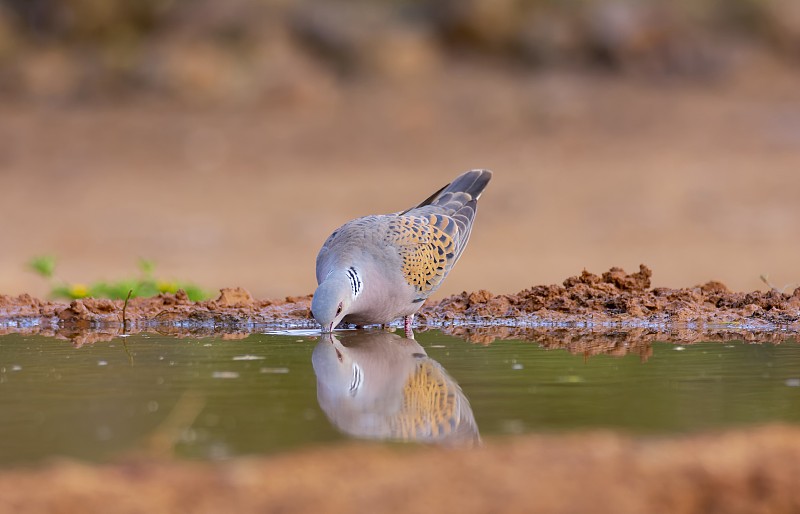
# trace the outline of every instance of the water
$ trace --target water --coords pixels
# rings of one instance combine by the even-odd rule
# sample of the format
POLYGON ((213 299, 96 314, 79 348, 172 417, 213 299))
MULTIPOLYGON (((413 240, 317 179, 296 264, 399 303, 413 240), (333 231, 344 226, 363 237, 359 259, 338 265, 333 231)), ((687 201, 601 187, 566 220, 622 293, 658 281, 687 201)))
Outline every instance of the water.
POLYGON ((610 428, 635 433, 672 433, 777 421, 800 423, 800 345, 792 341, 777 345, 737 342, 684 345, 655 342, 650 357, 600 355, 587 358, 561 350, 545 350, 532 341, 497 341, 484 347, 433 331, 418 334, 418 344, 382 331, 361 335, 346 333, 337 340, 321 340, 304 332, 284 334, 254 334, 238 339, 220 338, 182 339, 143 334, 75 347, 67 341, 36 336, 8 335, 0 337, 0 466, 35 462, 58 455, 101 461, 128 455, 173 456, 196 459, 221 459, 244 454, 262 454, 356 438, 427 441, 466 444, 504 434, 610 428))

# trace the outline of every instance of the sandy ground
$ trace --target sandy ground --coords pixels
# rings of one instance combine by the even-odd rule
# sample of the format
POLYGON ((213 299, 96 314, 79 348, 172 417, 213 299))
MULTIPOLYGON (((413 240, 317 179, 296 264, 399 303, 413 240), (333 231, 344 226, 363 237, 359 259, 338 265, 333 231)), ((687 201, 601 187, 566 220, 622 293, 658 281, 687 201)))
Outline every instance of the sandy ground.
POLYGON ((399 210, 414 204, 467 168, 492 168, 496 175, 483 197, 470 247, 437 296, 481 289, 512 293, 535 284, 557 283, 577 270, 634 269, 643 261, 655 269, 654 286, 684 287, 719 279, 737 292, 766 288, 758 276, 766 273, 777 287, 798 285, 800 158, 800 74, 766 59, 754 59, 737 73, 703 81, 547 72, 532 74, 455 63, 412 82, 376 80, 341 84, 319 79, 304 92, 259 105, 202 107, 145 101, 59 105, 0 103, 0 293, 46 296, 50 287, 23 267, 32 256, 51 252, 59 257, 58 276, 75 283, 135 275, 138 257, 156 260, 158 276, 193 281, 213 291, 222 286, 243 286, 259 299, 313 292, 315 255, 324 238, 338 225, 358 215, 399 210))
POLYGON ((800 429, 783 427, 768 427, 676 439, 639 439, 607 433, 551 436, 532 436, 491 443, 477 450, 449 450, 430 448, 391 448, 363 445, 305 452, 270 458, 246 458, 213 464, 138 460, 96 467, 73 462, 56 462, 42 469, 0 473, 0 512, 117 512, 121 513, 306 512, 354 513, 365 512, 442 512, 643 513, 698 514, 721 513, 791 513, 800 510, 800 490, 796 487, 800 466, 800 429))

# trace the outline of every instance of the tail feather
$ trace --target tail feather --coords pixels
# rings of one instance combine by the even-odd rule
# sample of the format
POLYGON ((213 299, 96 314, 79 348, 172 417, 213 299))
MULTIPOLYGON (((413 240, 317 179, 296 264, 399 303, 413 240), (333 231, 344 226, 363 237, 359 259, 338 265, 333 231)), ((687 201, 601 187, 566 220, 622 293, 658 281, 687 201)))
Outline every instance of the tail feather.
POLYGON ((451 183, 446 185, 419 204, 398 214, 402 215, 412 211, 421 210, 420 214, 430 211, 452 216, 464 207, 469 205, 474 212, 476 203, 492 176, 492 171, 479 169, 466 172, 459 176, 451 183), (429 206, 436 207, 435 209, 423 209, 429 206))
MULTIPOLYGON (((477 200, 482 192, 485 188, 492 176, 492 172, 484 169, 479 169, 466 172, 459 176, 441 192, 442 194, 463 192, 469 195, 474 199, 477 200)), ((435 198, 432 203, 437 203, 435 198)))
POLYGON ((471 225, 476 213, 478 199, 492 177, 492 171, 479 169, 466 172, 459 176, 451 183, 441 189, 417 206, 400 214, 424 215, 429 214, 443 214, 452 218, 456 221, 462 234, 468 235, 471 225))

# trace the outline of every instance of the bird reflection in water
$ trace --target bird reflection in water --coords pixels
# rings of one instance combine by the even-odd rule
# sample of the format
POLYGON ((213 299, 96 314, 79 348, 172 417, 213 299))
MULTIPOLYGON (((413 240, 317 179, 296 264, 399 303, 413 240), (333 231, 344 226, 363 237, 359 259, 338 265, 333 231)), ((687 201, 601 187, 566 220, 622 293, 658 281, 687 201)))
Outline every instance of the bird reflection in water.
POLYGON ((317 395, 320 406, 334 426, 344 433, 354 437, 465 446, 480 444, 480 436, 469 402, 459 386, 438 362, 428 357, 424 349, 414 340, 381 330, 377 331, 360 330, 349 333, 323 334, 313 352, 312 361, 317 379, 317 395))

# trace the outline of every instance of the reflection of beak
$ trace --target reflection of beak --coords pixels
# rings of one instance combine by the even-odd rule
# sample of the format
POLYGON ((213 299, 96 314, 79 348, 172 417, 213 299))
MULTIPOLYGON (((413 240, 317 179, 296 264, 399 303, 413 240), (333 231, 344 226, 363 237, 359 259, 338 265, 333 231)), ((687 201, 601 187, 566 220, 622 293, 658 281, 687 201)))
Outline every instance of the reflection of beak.
POLYGON ((333 332, 334 324, 332 321, 329 327, 327 332, 330 333, 332 333, 333 332))
POLYGON ((321 340, 327 342, 335 346, 338 342, 337 338, 334 336, 332 332, 325 332, 324 329, 321 331, 322 335, 320 339, 321 340))

